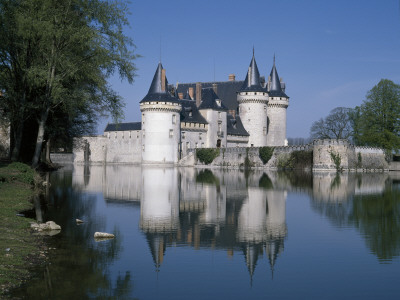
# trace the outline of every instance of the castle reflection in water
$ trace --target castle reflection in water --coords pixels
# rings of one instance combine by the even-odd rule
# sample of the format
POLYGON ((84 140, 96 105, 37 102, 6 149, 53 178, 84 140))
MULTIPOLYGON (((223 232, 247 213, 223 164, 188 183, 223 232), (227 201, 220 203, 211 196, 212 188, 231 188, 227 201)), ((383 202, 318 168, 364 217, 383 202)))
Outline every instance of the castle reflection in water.
POLYGON ((224 250, 232 257, 235 251, 242 251, 251 278, 260 259, 268 259, 272 273, 280 255, 284 255, 284 244, 288 234, 286 219, 286 204, 287 194, 291 192, 310 194, 312 201, 311 207, 334 221, 344 212, 337 212, 338 208, 346 210, 346 205, 352 197, 359 195, 382 194, 389 175, 375 174, 342 174, 328 173, 295 175, 291 173, 283 173, 259 171, 247 172, 235 170, 180 168, 169 168, 122 166, 74 166, 74 185, 83 186, 83 190, 96 192, 101 189, 106 200, 110 202, 132 201, 140 203, 140 229, 145 234, 157 271, 161 267, 165 253, 170 246, 181 245, 196 248, 208 248, 224 250))

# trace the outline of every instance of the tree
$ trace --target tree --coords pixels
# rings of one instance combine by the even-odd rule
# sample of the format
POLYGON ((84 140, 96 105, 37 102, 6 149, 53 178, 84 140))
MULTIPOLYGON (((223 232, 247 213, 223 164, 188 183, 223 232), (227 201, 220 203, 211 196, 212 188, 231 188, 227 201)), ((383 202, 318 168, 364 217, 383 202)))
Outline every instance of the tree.
POLYGON ((352 128, 349 114, 352 110, 349 108, 341 107, 337 107, 330 111, 329 115, 325 119, 321 119, 313 123, 310 130, 310 134, 311 138, 316 139, 346 139, 350 137, 352 133, 352 128))
POLYGON ((387 79, 383 79, 367 93, 366 99, 360 107, 361 108, 356 108, 353 118, 356 130, 356 135, 358 144, 379 147, 381 147, 391 152, 393 150, 397 151, 400 147, 400 86, 387 79))
POLYGON ((56 131, 57 122, 50 124, 49 121, 60 119, 48 117, 59 115, 61 111, 71 121, 76 120, 78 106, 88 113, 110 111, 116 120, 122 116, 123 101, 108 84, 107 79, 117 71, 120 77, 132 84, 136 69, 132 61, 136 58, 131 49, 134 46, 131 39, 123 34, 123 27, 128 25, 126 17, 127 8, 124 2, 108 0, 0 0, 0 86, 7 100, 3 105, 11 124, 14 143, 13 158, 17 160, 21 146, 25 121, 32 118, 36 121, 37 127, 35 151, 32 155, 32 166, 37 166, 45 137, 49 130, 56 131))

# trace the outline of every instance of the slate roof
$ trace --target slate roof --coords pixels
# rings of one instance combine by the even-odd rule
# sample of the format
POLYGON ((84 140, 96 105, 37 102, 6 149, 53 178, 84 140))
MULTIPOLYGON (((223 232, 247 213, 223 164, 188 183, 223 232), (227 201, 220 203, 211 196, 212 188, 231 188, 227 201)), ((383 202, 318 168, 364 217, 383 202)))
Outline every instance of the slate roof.
POLYGON ((241 119, 238 115, 235 117, 231 116, 233 115, 228 114, 227 117, 227 133, 228 135, 232 135, 249 136, 248 132, 245 129, 241 121, 241 119))
POLYGON ((190 100, 184 99, 179 101, 182 106, 182 109, 180 115, 180 121, 183 122, 188 122, 204 124, 208 124, 208 123, 200 113, 197 108, 196 103, 194 100, 190 100))
POLYGON ((131 122, 127 123, 112 123, 107 124, 106 128, 105 128, 104 132, 117 131, 128 131, 141 130, 141 122, 131 122))
POLYGON ((140 102, 140 103, 148 101, 154 101, 171 102, 175 103, 179 101, 178 99, 170 94, 168 90, 168 82, 166 77, 165 80, 165 91, 162 90, 162 72, 163 68, 161 63, 160 61, 157 68, 150 87, 148 93, 140 102))
POLYGON ((275 64, 275 58, 274 56, 274 61, 272 69, 270 75, 271 81, 268 92, 268 95, 274 97, 283 97, 290 98, 283 92, 280 81, 275 64))
POLYGON ((259 71, 255 60, 254 53, 253 51, 253 56, 249 66, 249 70, 246 75, 246 77, 240 90, 241 91, 247 91, 262 92, 266 92, 266 89, 262 87, 260 77, 259 71), (250 74, 250 79, 249 77, 250 74))
POLYGON ((222 102, 222 101, 217 95, 212 88, 205 88, 207 89, 202 89, 202 101, 198 109, 212 109, 218 111, 227 111, 228 109, 222 102), (219 106, 217 103, 217 99, 221 100, 221 104, 219 106))
MULTIPOLYGON (((205 82, 201 83, 202 88, 212 88, 213 84, 217 84, 217 92, 219 97, 224 105, 230 110, 237 110, 238 105, 237 100, 237 93, 240 89, 243 84, 243 81, 226 81, 222 82, 205 82)), ((188 92, 189 88, 193 88, 194 92, 194 98, 196 95, 196 83, 179 83, 177 87, 177 91, 184 94, 188 92)))

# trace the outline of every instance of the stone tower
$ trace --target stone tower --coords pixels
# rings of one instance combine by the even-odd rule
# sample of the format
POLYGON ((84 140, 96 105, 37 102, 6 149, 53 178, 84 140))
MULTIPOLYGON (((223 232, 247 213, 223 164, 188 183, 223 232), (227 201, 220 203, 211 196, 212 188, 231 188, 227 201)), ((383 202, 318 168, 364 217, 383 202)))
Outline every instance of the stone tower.
POLYGON ((180 112, 182 108, 178 99, 172 96, 168 91, 168 82, 165 74, 165 70, 159 62, 148 93, 140 102, 140 108, 142 115, 142 163, 147 164, 174 164, 178 162, 179 157, 180 125, 180 112))
POLYGON ((286 115, 287 109, 289 102, 289 97, 285 93, 285 85, 279 77, 276 69, 275 62, 275 56, 274 61, 272 69, 270 75, 268 79, 267 88, 269 97, 268 108, 268 127, 267 142, 268 146, 284 146, 286 143, 286 115))
POLYGON ((259 71, 255 59, 253 50, 253 56, 244 82, 239 92, 237 92, 237 99, 239 106, 239 115, 242 121, 244 127, 249 134, 249 141, 247 146, 254 147, 267 146, 267 111, 268 97, 267 90, 261 86, 259 71))

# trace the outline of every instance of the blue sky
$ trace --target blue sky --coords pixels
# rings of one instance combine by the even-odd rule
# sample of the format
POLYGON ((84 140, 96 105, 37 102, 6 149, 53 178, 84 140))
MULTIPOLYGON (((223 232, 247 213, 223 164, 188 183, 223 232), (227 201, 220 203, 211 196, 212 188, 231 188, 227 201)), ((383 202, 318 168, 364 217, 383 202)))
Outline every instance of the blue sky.
MULTIPOLYGON (((161 60, 166 72, 169 83, 208 81, 227 81, 229 73, 234 73, 237 80, 244 80, 251 58, 253 45, 260 75, 268 76, 271 71, 274 53, 279 76, 286 82, 286 93, 291 97, 287 115, 287 137, 308 137, 312 122, 326 116, 330 110, 338 106, 353 107, 362 103, 367 92, 384 77, 400 84, 400 0, 342 1, 318 1, 314 0, 300 1, 289 0, 273 1, 234 0, 228 1, 210 0, 194 1, 140 1, 130 2, 130 27, 125 32, 133 39, 136 46, 136 53, 143 56, 135 61, 138 71, 133 86, 117 78, 111 78, 112 87, 123 97, 126 104, 124 122, 140 121, 139 101, 146 95, 160 58, 160 39, 161 43, 161 60)), ((102 132, 110 118, 99 121, 98 134, 102 132)))

